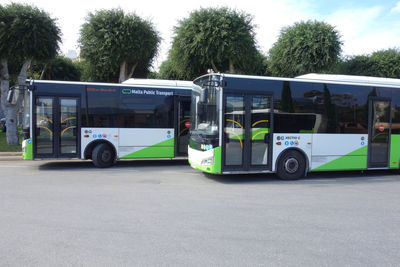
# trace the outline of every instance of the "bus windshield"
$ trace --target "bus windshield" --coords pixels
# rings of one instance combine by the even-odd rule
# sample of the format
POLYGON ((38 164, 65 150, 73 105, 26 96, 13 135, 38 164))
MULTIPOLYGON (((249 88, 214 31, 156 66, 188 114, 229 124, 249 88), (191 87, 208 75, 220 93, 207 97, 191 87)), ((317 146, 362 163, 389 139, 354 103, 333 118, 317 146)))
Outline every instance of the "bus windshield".
POLYGON ((203 144, 204 145, 217 145, 218 143, 219 117, 218 119, 218 98, 219 100, 218 91, 219 93, 218 87, 208 84, 205 87, 203 81, 200 80, 199 83, 195 83, 192 93, 191 117, 191 144, 195 147, 199 147, 203 144))

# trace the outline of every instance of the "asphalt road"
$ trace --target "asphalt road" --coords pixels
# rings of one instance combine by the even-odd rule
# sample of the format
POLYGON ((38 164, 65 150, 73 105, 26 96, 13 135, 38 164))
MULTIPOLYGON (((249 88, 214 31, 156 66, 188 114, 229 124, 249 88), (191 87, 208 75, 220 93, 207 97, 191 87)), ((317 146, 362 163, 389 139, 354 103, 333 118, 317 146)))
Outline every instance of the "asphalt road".
POLYGON ((211 265, 228 266, 258 265, 273 266, 399 266, 400 260, 400 177, 397 172, 385 172, 319 173, 298 181, 279 181, 272 175, 243 175, 217 176, 205 175, 188 167, 185 161, 125 161, 110 169, 96 169, 90 162, 0 161, 0 266, 136 266, 140 265, 185 266, 207 266, 211 265))

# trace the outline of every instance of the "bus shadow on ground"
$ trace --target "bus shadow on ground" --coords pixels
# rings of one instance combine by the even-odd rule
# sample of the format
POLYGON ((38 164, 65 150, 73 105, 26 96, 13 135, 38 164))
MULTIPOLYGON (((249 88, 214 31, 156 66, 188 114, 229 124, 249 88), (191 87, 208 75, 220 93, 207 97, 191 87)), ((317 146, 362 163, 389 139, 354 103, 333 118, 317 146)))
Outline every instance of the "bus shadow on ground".
MULTIPOLYGON (((172 159, 174 160, 166 159, 162 160, 123 160, 117 161, 115 165, 109 168, 112 168, 110 169, 129 168, 164 167, 169 166, 188 166, 187 159, 172 159)), ((87 169, 99 170, 99 168, 96 168, 90 160, 81 160, 79 161, 59 161, 47 162, 39 166, 39 170, 80 170, 84 169, 89 170, 87 169)))
POLYGON ((400 182, 400 172, 397 170, 375 170, 371 171, 353 171, 319 172, 308 173, 307 176, 298 180, 280 180, 277 175, 273 173, 263 174, 241 174, 219 175, 204 173, 204 176, 219 183, 228 184, 253 184, 251 183, 259 184, 263 183, 278 184, 320 184, 322 185, 327 183, 344 184, 374 183, 380 183, 397 181, 400 182))

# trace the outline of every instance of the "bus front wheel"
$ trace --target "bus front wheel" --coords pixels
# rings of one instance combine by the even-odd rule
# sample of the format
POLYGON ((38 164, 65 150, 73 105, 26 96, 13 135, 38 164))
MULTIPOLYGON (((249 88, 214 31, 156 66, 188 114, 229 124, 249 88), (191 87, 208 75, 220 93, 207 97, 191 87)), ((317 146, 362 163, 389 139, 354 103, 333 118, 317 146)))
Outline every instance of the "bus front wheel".
POLYGON ((101 168, 111 167, 115 162, 115 158, 116 156, 114 151, 110 145, 103 143, 101 143, 96 146, 93 150, 92 155, 92 160, 95 166, 101 168))
POLYGON ((305 173, 306 163, 304 156, 299 152, 294 150, 290 150, 290 151, 285 152, 280 158, 277 165, 277 173, 278 177, 284 180, 295 180, 303 177, 305 173))

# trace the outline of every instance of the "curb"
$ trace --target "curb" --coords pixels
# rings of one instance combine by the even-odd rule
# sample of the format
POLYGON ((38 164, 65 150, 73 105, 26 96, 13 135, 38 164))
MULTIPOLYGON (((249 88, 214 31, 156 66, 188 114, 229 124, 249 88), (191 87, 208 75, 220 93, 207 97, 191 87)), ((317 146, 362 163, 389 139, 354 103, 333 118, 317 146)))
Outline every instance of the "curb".
POLYGON ((19 156, 0 156, 0 161, 22 161, 23 159, 21 155, 21 157, 19 156))
POLYGON ((23 160, 22 156, 22 152, 0 152, 0 161, 12 161, 23 160))
POLYGON ((22 156, 22 152, 13 152, 10 151, 6 152, 0 152, 0 156, 22 156))

